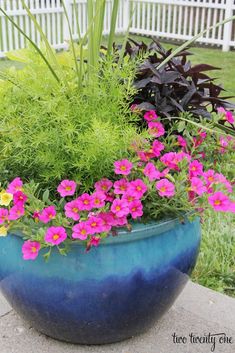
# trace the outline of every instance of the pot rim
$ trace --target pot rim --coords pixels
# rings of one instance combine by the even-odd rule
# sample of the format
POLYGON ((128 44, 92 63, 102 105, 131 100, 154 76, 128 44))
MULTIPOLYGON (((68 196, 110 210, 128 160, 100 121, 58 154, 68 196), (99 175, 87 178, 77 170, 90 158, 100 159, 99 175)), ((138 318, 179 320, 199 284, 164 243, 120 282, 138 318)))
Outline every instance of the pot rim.
MULTIPOLYGON (((110 245, 114 244, 130 242, 162 234, 172 229, 177 225, 183 225, 185 223, 190 221, 188 216, 193 214, 190 212, 189 212, 177 217, 164 219, 159 221, 152 221, 144 223, 138 221, 131 223, 132 227, 132 231, 129 231, 124 228, 119 228, 117 232, 117 236, 108 235, 107 237, 101 240, 99 246, 110 245), (183 222, 180 222, 181 218, 183 222)), ((79 246, 84 247, 84 242, 77 240, 73 241, 75 242, 71 242, 70 246, 74 247, 75 246, 79 246)), ((19 232, 12 233, 12 235, 22 238, 23 233, 19 232)), ((194 220, 199 219, 197 216, 194 220)))

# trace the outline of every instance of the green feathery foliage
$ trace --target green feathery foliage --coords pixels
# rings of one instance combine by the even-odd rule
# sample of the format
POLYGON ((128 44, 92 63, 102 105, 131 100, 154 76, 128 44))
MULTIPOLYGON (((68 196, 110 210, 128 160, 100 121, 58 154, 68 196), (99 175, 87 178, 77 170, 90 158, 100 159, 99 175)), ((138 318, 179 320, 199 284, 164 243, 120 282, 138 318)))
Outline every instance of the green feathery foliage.
POLYGON ((100 61, 96 79, 88 85, 84 86, 82 92, 78 90, 74 77, 72 54, 67 52, 58 55, 58 59, 67 79, 68 85, 59 85, 48 72, 48 68, 33 49, 27 49, 27 53, 23 52, 21 58, 27 58, 24 68, 20 70, 12 68, 6 73, 9 80, 0 80, 0 146, 1 150, 0 171, 1 180, 10 180, 17 176, 39 182, 41 188, 54 189, 60 180, 64 178, 70 178, 82 183, 82 188, 86 190, 90 188, 93 182, 105 176, 108 178, 113 169, 113 161, 129 156, 129 147, 132 141, 138 139, 139 134, 133 120, 138 118, 129 113, 129 99, 133 93, 134 65, 126 59, 121 68, 105 57, 100 61))

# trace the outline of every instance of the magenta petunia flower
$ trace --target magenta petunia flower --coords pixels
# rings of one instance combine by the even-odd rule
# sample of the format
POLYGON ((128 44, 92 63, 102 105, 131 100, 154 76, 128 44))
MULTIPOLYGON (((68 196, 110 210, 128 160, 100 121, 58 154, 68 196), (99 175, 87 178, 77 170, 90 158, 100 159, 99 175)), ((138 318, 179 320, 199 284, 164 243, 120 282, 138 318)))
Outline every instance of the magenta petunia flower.
POLYGON ((219 191, 217 192, 216 192, 212 195, 208 197, 208 201, 210 205, 215 209, 213 210, 224 212, 228 212, 231 206, 231 202, 228 197, 228 196, 223 193, 219 191))
POLYGON ((113 214, 113 226, 117 227, 121 227, 127 225, 128 222, 127 217, 127 216, 118 217, 116 214, 113 214))
POLYGON ((129 207, 127 201, 124 199, 115 199, 112 204, 111 206, 111 210, 117 217, 121 217, 126 216, 129 212, 129 207))
POLYGON ((104 193, 108 192, 111 188, 113 184, 109 179, 104 178, 99 181, 95 183, 95 189, 98 191, 104 192, 104 193))
POLYGON ((189 165, 189 172, 190 178, 195 177, 201 175, 203 175, 203 164, 202 164, 197 160, 192 161, 189 165))
POLYGON ((0 224, 2 224, 6 221, 8 220, 8 215, 9 213, 7 209, 1 208, 0 209, 0 224))
POLYGON ((152 145, 152 151, 155 157, 159 157, 161 153, 162 149, 163 151, 165 147, 160 141, 156 140, 155 140, 152 145))
POLYGON ((132 201, 129 205, 130 213, 133 219, 135 219, 142 216, 143 214, 143 206, 140 200, 136 200, 132 201))
POLYGON ((68 180, 66 179, 61 182, 58 187, 57 190, 61 197, 71 196, 74 195, 76 188, 76 182, 72 180, 68 180))
POLYGON ((129 184, 129 182, 125 179, 123 178, 115 182, 114 183, 114 193, 117 194, 123 194, 127 191, 129 184))
POLYGON ((131 170, 133 166, 133 164, 126 159, 122 159, 124 160, 116 161, 114 162, 115 170, 114 169, 115 174, 127 175, 130 174, 131 170))
POLYGON ((227 120, 229 123, 234 124, 235 120, 232 113, 233 112, 227 111, 222 107, 218 107, 217 110, 217 112, 223 115, 225 120, 227 120))
POLYGON ((40 248, 41 247, 39 242, 33 241, 27 240, 29 241, 25 241, 22 247, 22 252, 24 261, 25 260, 35 260, 37 258, 40 248))
POLYGON ((44 208, 39 215, 39 220, 44 223, 46 224, 47 223, 54 219, 56 216, 56 211, 55 206, 49 206, 45 208, 44 208))
POLYGON ((150 122, 148 123, 149 133, 152 135, 157 138, 164 135, 165 134, 165 130, 163 125, 159 122, 150 122))
POLYGON ((170 169, 179 170, 178 164, 185 158, 188 160, 186 161, 190 161, 191 158, 187 153, 183 152, 177 152, 179 153, 173 152, 167 152, 169 153, 165 153, 160 159, 160 161, 170 169))
POLYGON ((23 206, 26 202, 28 198, 27 195, 26 195, 21 191, 16 191, 13 195, 13 201, 15 205, 19 205, 23 206))
POLYGON ((155 165, 153 163, 149 162, 145 167, 143 171, 143 174, 148 177, 149 180, 152 181, 158 179, 160 179, 161 176, 161 172, 160 171, 156 169, 155 165))
POLYGON ((8 193, 14 194, 15 193, 18 191, 22 191, 23 189, 23 184, 22 180, 18 177, 16 177, 11 183, 10 182, 6 191, 8 193))
POLYGON ((112 212, 101 212, 99 215, 99 217, 102 221, 102 228, 103 232, 109 232, 111 229, 114 223, 114 219, 113 214, 112 212))
POLYGON ((80 219, 79 210, 79 202, 75 199, 70 202, 66 203, 64 207, 66 217, 73 219, 74 221, 78 221, 80 219))
POLYGON ((218 184, 223 184, 226 188, 229 193, 231 193, 233 190, 232 184, 230 183, 222 173, 216 173, 215 176, 215 183, 218 184))
POLYGON ((175 195, 175 185, 167 179, 162 179, 156 183, 156 188, 160 196, 164 196, 169 198, 175 195))
POLYGON ((128 190, 128 192, 132 194, 135 198, 140 199, 144 194, 147 191, 147 187, 145 183, 140 179, 136 179, 136 180, 130 182, 128 190))
POLYGON ((75 225, 72 229, 73 230, 72 237, 73 238, 75 239, 86 240, 88 236, 88 235, 92 234, 90 232, 90 228, 86 220, 75 225))
POLYGON ((144 115, 144 119, 147 121, 150 121, 158 119, 158 117, 155 111, 153 110, 149 110, 151 111, 147 111, 144 115))
POLYGON ((12 207, 9 211, 9 215, 8 219, 11 220, 16 220, 20 218, 24 215, 25 211, 24 207, 21 205, 16 205, 12 207))
POLYGON ((203 176, 206 182, 207 187, 210 187, 212 183, 214 183, 216 180, 215 175, 215 171, 211 169, 209 169, 209 170, 203 173, 203 176))
POLYGON ((83 194, 77 198, 79 210, 82 211, 90 211, 92 208, 92 199, 90 195, 86 193, 83 194))
POLYGON ((45 236, 45 241, 50 244, 54 245, 58 245, 64 241, 67 237, 66 231, 65 228, 64 228, 60 226, 52 226, 47 229, 45 236))
POLYGON ((177 138, 178 145, 184 148, 188 147, 187 146, 187 142, 182 136, 178 135, 177 138))
POLYGON ((97 191, 95 192, 91 195, 91 204, 93 208, 101 208, 105 206, 106 194, 105 196, 104 192, 97 191))
POLYGON ((103 227, 102 229, 103 222, 101 218, 100 217, 92 216, 87 220, 87 224, 89 228, 89 232, 90 234, 94 234, 98 233, 103 232, 103 227))
POLYGON ((93 246, 97 247, 99 245, 101 238, 97 236, 92 236, 90 242, 90 246, 93 246))
POLYGON ((122 199, 127 201, 127 202, 129 205, 132 201, 140 199, 138 197, 134 196, 132 192, 127 191, 123 196, 122 199))
POLYGON ((202 180, 200 178, 196 177, 192 177, 190 181, 191 183, 191 185, 190 190, 196 193, 197 195, 201 195, 207 191, 207 189, 204 185, 202 180))

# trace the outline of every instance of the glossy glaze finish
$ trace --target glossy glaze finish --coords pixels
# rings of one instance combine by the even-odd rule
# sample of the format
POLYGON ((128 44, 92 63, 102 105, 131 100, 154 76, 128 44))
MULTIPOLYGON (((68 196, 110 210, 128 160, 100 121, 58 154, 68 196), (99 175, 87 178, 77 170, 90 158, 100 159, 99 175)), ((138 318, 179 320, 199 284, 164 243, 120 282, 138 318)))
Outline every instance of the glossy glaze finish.
POLYGON ((176 219, 156 224, 152 223, 145 225, 135 224, 131 233, 121 232, 120 236, 107 238, 98 248, 94 248, 88 253, 84 253, 84 247, 75 244, 68 257, 63 257, 54 250, 48 264, 41 256, 34 262, 22 260, 21 252, 22 240, 19 236, 12 235, 0 239, 0 287, 9 302, 21 316, 42 333, 58 339, 75 343, 92 344, 99 344, 119 341, 138 334, 148 329, 155 320, 160 318, 170 307, 183 288, 196 262, 200 241, 200 225, 198 220, 181 224, 176 219))

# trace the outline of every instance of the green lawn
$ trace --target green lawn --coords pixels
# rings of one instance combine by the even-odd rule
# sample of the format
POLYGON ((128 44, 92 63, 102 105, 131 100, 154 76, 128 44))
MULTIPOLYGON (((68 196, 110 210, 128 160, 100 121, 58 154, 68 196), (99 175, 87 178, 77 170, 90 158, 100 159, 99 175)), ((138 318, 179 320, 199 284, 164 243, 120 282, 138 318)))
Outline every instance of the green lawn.
MULTIPOLYGON (((235 215, 216 214, 211 211, 207 213, 202 227, 203 233, 201 248, 197 265, 192 278, 194 281, 218 291, 231 295, 235 297, 235 215)), ((227 52, 225 53, 218 49, 198 48, 194 47, 190 51, 195 54, 190 58, 194 64, 201 63, 206 63, 223 69, 211 73, 211 75, 218 78, 217 83, 221 83, 227 91, 225 95, 235 95, 235 52, 227 52)), ((10 61, 0 61, 0 70, 11 65, 10 61)), ((173 46, 169 44, 164 45, 168 48, 173 46)), ((120 37, 117 37, 117 41, 120 41, 120 37)), ((135 38, 142 39, 135 36, 135 38)))

